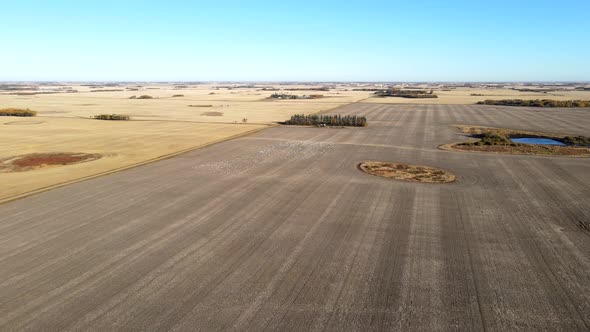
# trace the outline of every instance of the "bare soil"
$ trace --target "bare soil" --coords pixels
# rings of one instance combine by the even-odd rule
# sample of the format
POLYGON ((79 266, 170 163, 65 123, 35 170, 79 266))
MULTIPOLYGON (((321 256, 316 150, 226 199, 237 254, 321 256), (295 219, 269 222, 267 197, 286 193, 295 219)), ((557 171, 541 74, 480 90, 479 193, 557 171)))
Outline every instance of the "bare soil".
POLYGON ((433 167, 418 165, 412 165, 395 163, 371 161, 367 161, 359 164, 359 169, 366 173, 377 176, 413 182, 432 183, 448 183, 453 182, 457 179, 455 175, 447 171, 433 167))
POLYGON ((7 172, 22 172, 44 167, 62 166, 92 161, 101 158, 101 154, 73 153, 34 153, 30 154, 0 159, 0 172, 6 173, 7 172))

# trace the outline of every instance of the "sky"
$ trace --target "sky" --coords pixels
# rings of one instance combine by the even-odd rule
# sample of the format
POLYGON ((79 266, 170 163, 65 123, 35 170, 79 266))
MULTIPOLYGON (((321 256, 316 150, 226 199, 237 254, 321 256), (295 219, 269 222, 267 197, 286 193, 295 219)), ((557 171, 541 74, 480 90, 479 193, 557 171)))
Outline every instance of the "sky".
POLYGON ((0 81, 340 81, 385 81, 389 82, 460 81, 590 81, 590 0, 435 1, 344 1, 253 1, 104 0, 96 1, 63 1, 0 0, 0 81))

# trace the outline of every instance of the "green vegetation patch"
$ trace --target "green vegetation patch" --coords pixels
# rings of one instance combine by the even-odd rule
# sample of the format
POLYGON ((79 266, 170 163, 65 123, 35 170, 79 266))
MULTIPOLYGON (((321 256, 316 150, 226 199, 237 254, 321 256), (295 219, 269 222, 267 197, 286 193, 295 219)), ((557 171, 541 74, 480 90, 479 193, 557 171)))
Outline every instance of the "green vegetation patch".
POLYGON ((5 109, 0 109, 0 116, 12 116, 29 117, 36 116, 37 112, 36 111, 32 111, 29 109, 8 108, 7 108, 5 109))

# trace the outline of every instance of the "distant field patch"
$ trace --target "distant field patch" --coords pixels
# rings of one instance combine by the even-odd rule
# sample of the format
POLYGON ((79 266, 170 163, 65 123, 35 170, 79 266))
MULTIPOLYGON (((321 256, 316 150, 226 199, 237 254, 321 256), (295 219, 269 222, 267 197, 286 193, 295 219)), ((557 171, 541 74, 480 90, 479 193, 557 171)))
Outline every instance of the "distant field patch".
POLYGON ((200 115, 204 116, 223 116, 223 112, 217 112, 213 111, 211 112, 205 112, 200 115))
POLYGON ((412 182, 433 183, 448 183, 453 182, 457 179, 455 175, 447 171, 433 167, 418 165, 413 165, 396 163, 372 161, 365 161, 358 165, 360 170, 368 174, 388 178, 412 182))

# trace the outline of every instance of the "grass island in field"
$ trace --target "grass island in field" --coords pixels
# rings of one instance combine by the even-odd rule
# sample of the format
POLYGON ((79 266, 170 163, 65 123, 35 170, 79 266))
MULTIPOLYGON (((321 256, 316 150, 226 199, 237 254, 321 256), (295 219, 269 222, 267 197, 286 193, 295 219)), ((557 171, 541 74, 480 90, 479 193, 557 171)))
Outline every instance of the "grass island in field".
POLYGON ((433 167, 418 165, 411 165, 398 163, 371 161, 365 161, 358 165, 360 170, 368 174, 388 178, 412 182, 433 183, 448 183, 453 182, 457 179, 455 175, 447 171, 433 167))

